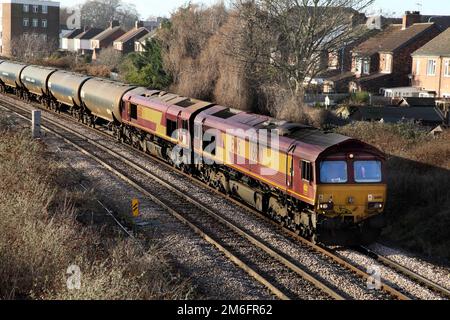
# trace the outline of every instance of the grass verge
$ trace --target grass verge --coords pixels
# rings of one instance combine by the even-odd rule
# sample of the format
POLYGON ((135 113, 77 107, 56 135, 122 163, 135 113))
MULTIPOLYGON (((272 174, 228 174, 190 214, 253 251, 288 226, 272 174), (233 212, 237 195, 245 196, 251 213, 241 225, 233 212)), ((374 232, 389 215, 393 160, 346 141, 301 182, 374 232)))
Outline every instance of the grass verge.
POLYGON ((3 118, 0 122, 0 299, 190 299, 193 294, 190 284, 175 274, 165 258, 165 252, 159 244, 152 244, 150 249, 145 251, 123 235, 111 223, 94 201, 85 201, 94 198, 93 194, 81 192, 74 187, 78 184, 71 173, 46 152, 45 145, 29 139, 28 131, 12 131, 10 127, 11 121, 3 118), (79 266, 81 273, 81 290, 69 290, 67 284, 70 277, 67 273, 69 266, 79 266), (97 219, 88 219, 95 215, 97 219))

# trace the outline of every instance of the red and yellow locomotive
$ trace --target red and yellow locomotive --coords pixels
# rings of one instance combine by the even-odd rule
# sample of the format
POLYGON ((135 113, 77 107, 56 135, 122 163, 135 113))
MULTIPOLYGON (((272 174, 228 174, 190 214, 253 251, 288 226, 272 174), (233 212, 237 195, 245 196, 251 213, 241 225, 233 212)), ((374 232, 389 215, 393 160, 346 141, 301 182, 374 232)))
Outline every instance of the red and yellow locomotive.
POLYGON ((58 110, 66 108, 81 121, 94 125, 100 123, 107 125, 119 139, 198 177, 202 181, 242 201, 305 236, 326 244, 341 245, 368 243, 376 240, 383 225, 382 215, 386 201, 385 159, 383 154, 375 148, 358 140, 333 133, 329 133, 304 125, 281 121, 265 116, 248 113, 158 90, 152 90, 97 78, 93 78, 58 70, 0 61, 0 83, 2 91, 13 92, 22 98, 38 100, 48 107, 58 110))

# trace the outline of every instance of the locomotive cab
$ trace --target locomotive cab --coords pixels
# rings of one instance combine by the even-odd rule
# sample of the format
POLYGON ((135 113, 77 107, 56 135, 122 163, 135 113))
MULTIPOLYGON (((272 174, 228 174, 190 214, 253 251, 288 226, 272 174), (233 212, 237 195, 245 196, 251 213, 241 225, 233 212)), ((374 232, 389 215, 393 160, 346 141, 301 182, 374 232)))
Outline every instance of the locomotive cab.
POLYGON ((316 163, 317 190, 316 197, 316 211, 321 215, 321 227, 326 230, 347 230, 349 227, 359 229, 362 237, 366 236, 370 239, 370 234, 377 236, 384 225, 384 220, 382 216, 386 203, 386 196, 387 192, 384 157, 380 152, 367 146, 360 148, 351 148, 341 147, 339 151, 334 151, 320 157, 316 163))

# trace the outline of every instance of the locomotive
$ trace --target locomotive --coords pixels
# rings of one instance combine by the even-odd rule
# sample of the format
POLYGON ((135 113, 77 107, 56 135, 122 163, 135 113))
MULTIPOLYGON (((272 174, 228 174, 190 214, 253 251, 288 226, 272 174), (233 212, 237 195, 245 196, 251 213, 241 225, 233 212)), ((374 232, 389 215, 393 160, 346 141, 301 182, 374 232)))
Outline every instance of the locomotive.
POLYGON ((0 61, 0 91, 13 93, 25 100, 34 100, 57 112, 66 111, 84 123, 92 126, 101 125, 107 126, 117 139, 162 160, 263 213, 284 226, 311 240, 327 245, 355 245, 371 243, 377 239, 384 224, 383 214, 386 201, 386 176, 385 157, 378 149, 361 141, 301 124, 282 121, 266 116, 244 112, 223 106, 170 93, 45 67, 33 66, 7 61, 0 61))

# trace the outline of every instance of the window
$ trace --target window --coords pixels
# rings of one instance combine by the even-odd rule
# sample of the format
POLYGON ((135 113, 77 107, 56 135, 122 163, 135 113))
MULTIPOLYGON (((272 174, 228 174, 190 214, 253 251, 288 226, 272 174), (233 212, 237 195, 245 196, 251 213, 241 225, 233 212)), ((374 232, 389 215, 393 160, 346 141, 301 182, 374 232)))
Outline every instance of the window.
POLYGON ((420 75, 420 62, 419 58, 416 62, 416 66, 415 75, 420 75))
POLYGON ((29 19, 28 18, 24 18, 23 21, 23 25, 24 27, 28 27, 29 25, 29 19))
POLYGON ((435 76, 436 74, 436 60, 428 60, 427 69, 427 75, 430 76, 435 76))
POLYGON ((166 132, 167 136, 171 137, 173 139, 178 139, 177 126, 177 125, 176 121, 174 121, 167 119, 166 124, 166 132))
POLYGON ((382 181, 382 177, 381 162, 379 161, 354 161, 354 168, 355 182, 360 183, 378 183, 382 181))
POLYGON ((130 115, 131 119, 137 120, 138 116, 138 110, 137 105, 133 104, 130 104, 130 115))
POLYGON ((356 72, 360 74, 370 74, 370 59, 368 58, 357 58, 356 61, 356 72))
POLYGON ((29 11, 29 5, 28 4, 24 4, 23 7, 23 12, 28 13, 29 11))
POLYGON ((37 5, 33 5, 33 13, 38 13, 39 11, 39 6, 37 5))
POLYGON ((348 181, 347 163, 344 161, 323 161, 320 165, 320 181, 323 183, 338 184, 347 183, 348 181))
POLYGON ((35 28, 37 28, 39 24, 38 23, 38 19, 33 19, 32 22, 32 26, 35 28))
POLYGON ((364 60, 363 63, 363 68, 362 72, 365 74, 370 74, 370 61, 368 60, 364 60))
POLYGON ((187 120, 183 120, 182 123, 182 129, 188 131, 189 129, 188 121, 187 120))
POLYGON ((43 14, 47 14, 48 12, 48 6, 46 5, 42 5, 42 12, 43 14))
POLYGON ((312 167, 313 169, 311 162, 307 161, 302 161, 301 163, 302 179, 309 182, 313 181, 313 172, 312 167))
POLYGON ((43 19, 42 22, 42 28, 47 28, 48 23, 46 19, 43 19))
POLYGON ((446 59, 444 63, 444 76, 446 77, 450 77, 450 59, 446 59))

